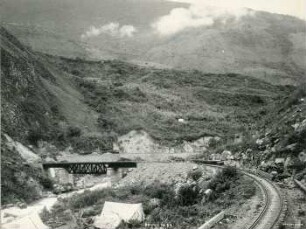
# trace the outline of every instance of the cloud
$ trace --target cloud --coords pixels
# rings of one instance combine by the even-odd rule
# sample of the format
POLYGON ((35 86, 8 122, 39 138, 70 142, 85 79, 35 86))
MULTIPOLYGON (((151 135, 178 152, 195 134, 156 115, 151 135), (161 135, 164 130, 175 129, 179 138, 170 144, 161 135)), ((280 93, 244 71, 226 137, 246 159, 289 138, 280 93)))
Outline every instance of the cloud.
POLYGON ((176 8, 171 10, 169 14, 161 17, 151 25, 160 35, 172 35, 187 28, 193 28, 203 26, 210 26, 218 19, 225 22, 230 18, 234 18, 238 19, 244 16, 253 14, 255 10, 267 11, 273 13, 287 14, 302 18, 306 18, 306 0, 232 0, 165 0, 167 1, 182 2, 190 4, 189 8, 176 8))
POLYGON ((222 20, 220 21, 226 22, 227 19, 232 18, 238 18, 253 13, 247 9, 238 9, 234 10, 226 8, 220 8, 218 7, 199 4, 191 4, 189 8, 176 8, 172 10, 169 14, 161 17, 151 25, 160 35, 171 35, 181 31, 187 28, 193 28, 203 26, 209 26, 213 24, 217 18, 222 20))
POLYGON ((84 39, 98 36, 101 34, 107 34, 116 37, 122 37, 120 38, 127 37, 133 37, 137 30, 134 26, 130 25, 126 25, 120 26, 120 24, 118 23, 111 22, 111 23, 98 27, 92 26, 83 34, 81 36, 82 39, 84 39))

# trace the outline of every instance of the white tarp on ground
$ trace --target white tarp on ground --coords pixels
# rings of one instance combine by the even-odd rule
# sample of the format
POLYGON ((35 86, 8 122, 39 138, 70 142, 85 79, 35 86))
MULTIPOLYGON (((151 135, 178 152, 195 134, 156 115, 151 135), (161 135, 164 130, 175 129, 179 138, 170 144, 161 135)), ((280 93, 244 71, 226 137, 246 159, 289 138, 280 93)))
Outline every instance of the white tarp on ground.
POLYGON ((122 221, 127 222, 134 220, 141 222, 145 219, 145 215, 144 213, 142 204, 130 204, 122 203, 110 202, 106 201, 100 216, 97 217, 94 223, 94 226, 100 229, 114 229, 118 227, 122 221))
POLYGON ((1 226, 2 229, 49 229, 42 221, 37 213, 33 213, 33 214, 17 219, 10 223, 7 223, 1 226))

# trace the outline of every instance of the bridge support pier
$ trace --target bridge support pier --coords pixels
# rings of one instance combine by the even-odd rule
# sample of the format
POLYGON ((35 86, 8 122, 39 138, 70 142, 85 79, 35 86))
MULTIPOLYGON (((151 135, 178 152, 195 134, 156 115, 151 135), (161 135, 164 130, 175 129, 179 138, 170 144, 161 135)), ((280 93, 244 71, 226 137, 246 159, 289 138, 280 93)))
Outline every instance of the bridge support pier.
POLYGON ((44 169, 45 172, 48 177, 57 182, 60 184, 74 184, 74 179, 73 174, 69 174, 69 173, 66 169, 60 168, 47 168, 49 169, 44 169))
POLYGON ((122 169, 120 168, 108 168, 107 171, 107 177, 108 175, 111 179, 111 182, 112 184, 118 182, 121 178, 122 180, 122 169))

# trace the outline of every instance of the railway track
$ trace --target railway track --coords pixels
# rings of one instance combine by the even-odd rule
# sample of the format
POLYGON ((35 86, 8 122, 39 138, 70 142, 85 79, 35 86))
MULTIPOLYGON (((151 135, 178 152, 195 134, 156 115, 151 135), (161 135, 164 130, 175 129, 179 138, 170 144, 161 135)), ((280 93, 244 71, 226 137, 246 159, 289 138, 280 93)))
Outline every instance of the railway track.
POLYGON ((262 210, 256 218, 247 228, 250 229, 277 229, 281 221, 284 208, 284 201, 283 197, 278 188, 275 184, 268 180, 257 175, 250 173, 242 171, 243 174, 253 179, 262 191, 264 200, 264 205, 262 210))
MULTIPOLYGON (((246 229, 278 229, 281 222, 284 216, 283 212, 285 211, 285 201, 280 191, 276 185, 271 181, 253 172, 249 171, 240 170, 241 173, 249 177, 255 181, 257 185, 261 190, 263 194, 264 204, 263 208, 259 215, 248 225, 246 225, 246 229)), ((220 168, 224 168, 224 166, 218 165, 213 165, 205 163, 200 163, 202 164, 208 166, 220 168)), ((196 160, 192 162, 199 163, 196 160)))
MULTIPOLYGON (((257 185, 260 189, 263 195, 263 200, 264 204, 263 208, 258 216, 252 221, 251 221, 249 225, 245 225, 245 229, 278 229, 280 224, 283 220, 284 216, 284 212, 286 211, 286 201, 279 189, 272 181, 264 177, 267 174, 262 174, 253 171, 239 170, 242 174, 254 180, 257 185)), ((217 168, 221 169, 225 167, 219 163, 214 161, 212 165, 209 161, 194 160, 189 161, 192 162, 203 165, 217 168)), ((159 163, 170 163, 168 162, 156 162, 159 163)), ((151 162, 144 162, 147 163, 153 163, 151 162)))

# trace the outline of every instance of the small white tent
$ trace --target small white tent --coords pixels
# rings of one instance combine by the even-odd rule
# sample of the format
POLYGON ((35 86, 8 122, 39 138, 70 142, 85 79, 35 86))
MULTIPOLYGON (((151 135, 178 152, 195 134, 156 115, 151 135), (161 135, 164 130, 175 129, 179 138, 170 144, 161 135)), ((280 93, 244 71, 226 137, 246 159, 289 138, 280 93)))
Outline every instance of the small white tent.
POLYGON ((34 214, 28 215, 26 216, 18 219, 18 218, 12 222, 3 224, 1 228, 4 229, 49 229, 42 221, 37 213, 32 213, 34 214))
POLYGON ((145 215, 143 211, 143 207, 141 203, 139 204, 130 204, 111 202, 106 201, 100 216, 97 217, 94 223, 94 227, 101 229, 114 229, 118 227, 122 221, 124 222, 128 222, 132 220, 136 220, 140 222, 141 222, 145 219, 145 215))

